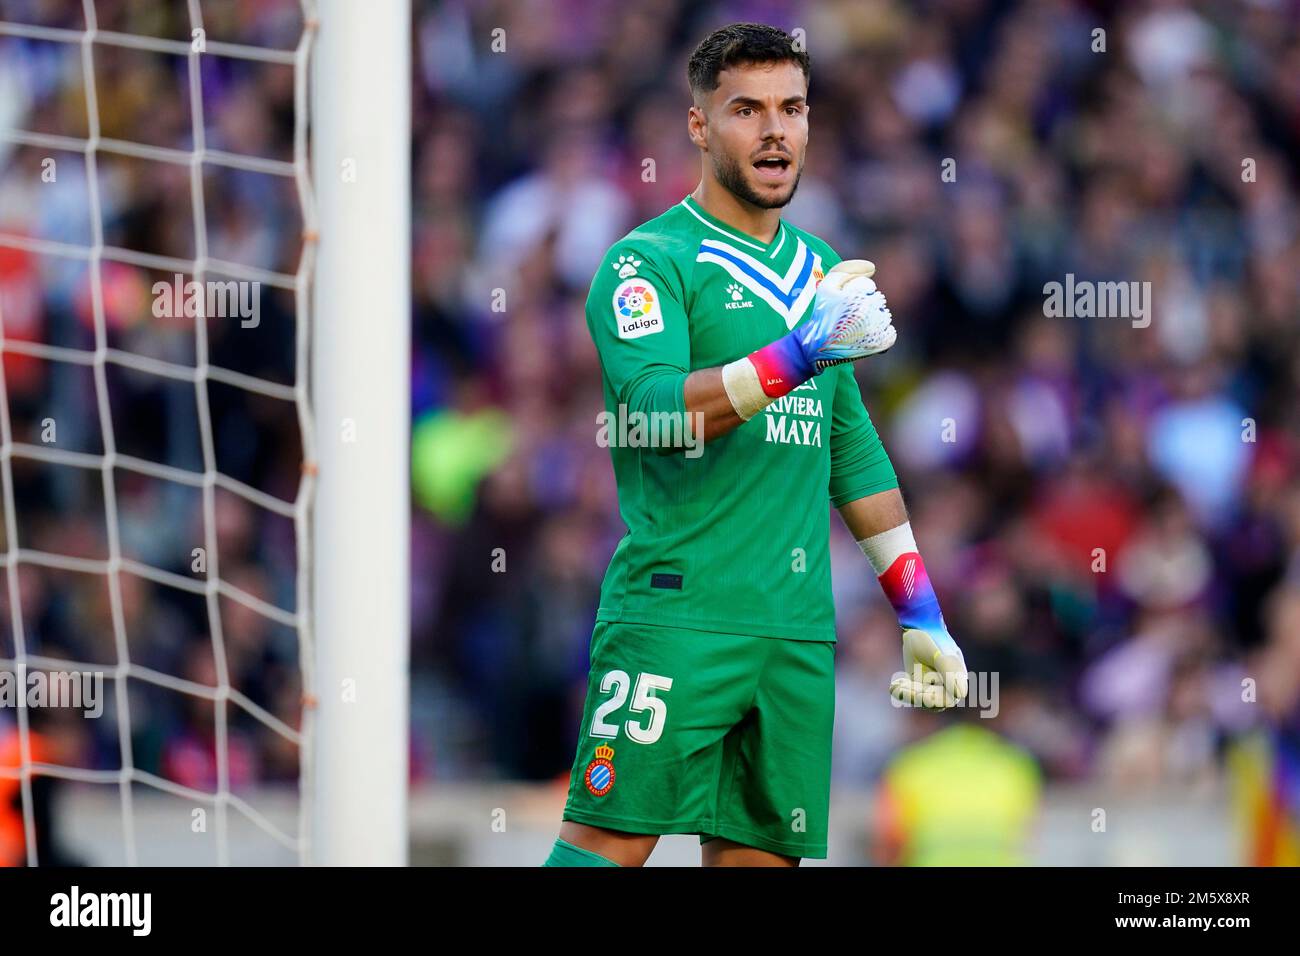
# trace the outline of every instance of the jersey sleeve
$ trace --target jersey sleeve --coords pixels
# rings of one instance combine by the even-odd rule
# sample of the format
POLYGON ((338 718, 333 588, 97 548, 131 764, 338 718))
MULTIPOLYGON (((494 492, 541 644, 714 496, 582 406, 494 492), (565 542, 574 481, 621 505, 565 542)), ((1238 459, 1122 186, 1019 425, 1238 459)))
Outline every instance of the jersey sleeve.
POLYGON ((864 405, 851 363, 845 363, 830 370, 841 377, 834 394, 830 435, 830 459, 829 497, 833 507, 839 507, 851 501, 897 487, 898 481, 894 468, 864 405))
POLYGON ((658 267, 645 248, 625 239, 608 252, 593 280, 586 306, 586 319, 605 376, 616 401, 627 407, 628 412, 685 414, 684 383, 690 368, 690 340, 682 286, 670 270, 658 267))

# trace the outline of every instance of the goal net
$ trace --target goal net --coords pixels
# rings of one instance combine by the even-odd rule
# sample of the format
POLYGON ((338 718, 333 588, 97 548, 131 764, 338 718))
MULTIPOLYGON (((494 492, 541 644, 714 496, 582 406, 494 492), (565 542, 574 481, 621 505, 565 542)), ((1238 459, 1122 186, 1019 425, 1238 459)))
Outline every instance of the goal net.
POLYGON ((312 285, 317 231, 308 145, 309 79, 317 21, 315 0, 239 2, 61 3, 0 0, 0 529, 0 863, 279 863, 311 860, 313 673, 311 510, 317 459, 309 389, 312 285))

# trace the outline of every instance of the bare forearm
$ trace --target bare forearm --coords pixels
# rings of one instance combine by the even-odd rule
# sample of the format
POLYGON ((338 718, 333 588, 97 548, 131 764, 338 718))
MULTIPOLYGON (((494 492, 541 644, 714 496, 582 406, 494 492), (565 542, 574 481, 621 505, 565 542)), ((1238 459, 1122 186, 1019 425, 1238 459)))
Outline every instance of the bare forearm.
POLYGON ((684 387, 684 398, 689 422, 699 422, 697 415, 703 415, 703 441, 708 442, 731 431, 744 422, 735 410, 724 386, 721 366, 694 371, 687 376, 684 387))
POLYGON ((893 488, 888 490, 851 501, 840 507, 839 511, 847 527, 857 541, 861 541, 908 522, 908 516, 900 490, 893 488))

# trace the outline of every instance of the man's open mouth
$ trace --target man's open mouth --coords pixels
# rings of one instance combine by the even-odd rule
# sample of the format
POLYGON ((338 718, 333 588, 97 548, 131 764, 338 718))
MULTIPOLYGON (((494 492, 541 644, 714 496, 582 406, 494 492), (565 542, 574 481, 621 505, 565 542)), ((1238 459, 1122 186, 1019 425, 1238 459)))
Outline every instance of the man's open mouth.
POLYGON ((784 176, 791 162, 788 157, 777 155, 772 155, 759 158, 752 164, 762 178, 778 179, 784 176))

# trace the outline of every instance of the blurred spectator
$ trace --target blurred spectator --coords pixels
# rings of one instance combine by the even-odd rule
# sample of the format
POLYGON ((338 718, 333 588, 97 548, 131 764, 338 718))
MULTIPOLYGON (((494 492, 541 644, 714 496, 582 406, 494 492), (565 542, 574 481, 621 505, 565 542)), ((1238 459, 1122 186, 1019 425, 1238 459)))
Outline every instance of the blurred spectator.
POLYGON ((945 726, 896 752, 883 772, 877 796, 875 860, 884 865, 933 866, 1024 866, 1030 858, 1030 842, 1037 819, 1042 780, 1033 759, 1025 750, 1000 738, 973 709, 958 708, 945 726))

